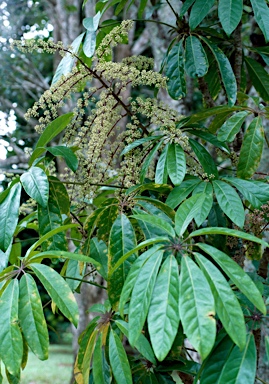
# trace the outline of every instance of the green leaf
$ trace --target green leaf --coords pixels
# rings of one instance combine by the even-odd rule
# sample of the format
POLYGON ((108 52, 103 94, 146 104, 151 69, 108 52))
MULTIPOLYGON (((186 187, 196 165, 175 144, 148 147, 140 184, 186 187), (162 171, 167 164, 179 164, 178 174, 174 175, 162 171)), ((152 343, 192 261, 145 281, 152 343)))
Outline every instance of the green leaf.
POLYGON ((221 377, 219 379, 219 383, 224 384, 230 383, 237 384, 246 383, 250 384, 254 384, 255 380, 256 372, 256 348, 253 334, 249 334, 247 340, 246 345, 244 350, 242 351, 236 346, 234 347, 225 364, 221 373, 221 377))
POLYGON ((215 341, 216 331, 216 322, 214 318, 215 312, 214 299, 208 283, 204 275, 194 262, 189 257, 183 256, 181 262, 180 285, 180 296, 179 301, 180 319, 181 319, 184 331, 190 342, 199 353, 203 361, 206 358, 212 349, 215 341))
POLYGON ((154 213, 153 209, 149 210, 148 206, 154 206, 157 208, 155 212, 157 216, 158 215, 162 217, 165 219, 165 217, 169 223, 171 221, 168 219, 174 220, 175 215, 175 211, 169 207, 169 206, 162 202, 162 201, 145 196, 137 196, 133 199, 142 205, 144 209, 148 211, 150 213, 154 214, 154 213), (146 206, 141 204, 141 202, 147 202, 151 204, 146 206), (162 212, 162 216, 161 216, 161 212, 162 212))
POLYGON ((220 207, 223 211, 238 227, 242 228, 244 224, 245 219, 245 215, 244 208, 242 202, 240 198, 234 189, 228 184, 222 181, 218 180, 214 180, 213 185, 217 201, 220 207))
POLYGON ((268 42, 269 40, 269 27, 268 29, 269 21, 269 12, 267 3, 263 0, 250 0, 254 13, 255 19, 261 30, 265 38, 265 41, 268 42))
POLYGON ((162 144, 163 142, 163 140, 160 140, 158 144, 155 146, 153 148, 147 156, 145 160, 142 165, 140 175, 140 183, 143 183, 147 173, 149 167, 151 162, 154 158, 158 150, 162 144))
POLYGON ((171 50, 168 55, 167 60, 166 76, 168 77, 167 86, 168 92, 171 97, 176 100, 186 96, 186 82, 185 78, 184 57, 184 52, 182 39, 179 43, 175 44, 171 50))
POLYGON ((186 0, 182 5, 180 11, 180 17, 182 18, 184 15, 192 5, 195 1, 196 0, 186 0))
POLYGON ((269 337, 267 334, 265 337, 265 341, 266 353, 267 361, 269 361, 269 337))
POLYGON ((74 296, 68 285, 64 279, 55 271, 51 268, 45 265, 41 264, 33 263, 35 264, 30 264, 30 268, 34 271, 36 275, 47 291, 50 296, 57 306, 66 317, 70 321, 77 327, 79 314, 78 313, 78 307, 74 296))
POLYGON ((0 358, 5 365, 7 370, 13 375, 17 375, 19 373, 23 355, 23 342, 21 333, 19 325, 18 314, 19 284, 17 279, 12 279, 2 295, 0 299, 0 314, 1 312, 0 321, 0 358))
POLYGON ((104 352, 102 348, 102 336, 100 333, 97 339, 93 355, 92 369, 94 381, 95 384, 109 384, 110 382, 110 373, 109 366, 106 360, 104 352))
POLYGON ((111 329, 109 339, 109 359, 113 374, 117 384, 122 384, 123 382, 126 384, 132 384, 132 375, 127 356, 125 350, 122 345, 121 341, 116 333, 111 329))
POLYGON ((124 261, 115 271, 112 275, 111 272, 115 265, 122 256, 136 247, 136 238, 134 230, 131 223, 126 215, 120 214, 115 221, 112 226, 110 235, 109 239, 108 252, 108 278, 107 287, 109 299, 112 307, 114 310, 118 305, 118 304, 123 285, 129 271, 132 263, 135 261, 136 257, 135 253, 129 256, 128 260, 124 261))
MULTIPOLYGON (((63 223, 62 214, 60 210, 59 203, 59 199, 54 195, 54 191, 52 186, 50 185, 49 193, 49 197, 47 205, 45 207, 40 205, 38 207, 38 213, 39 231, 41 236, 45 235, 55 229, 61 227, 63 223)), ((48 239, 42 242, 42 250, 46 251, 49 250, 66 250, 67 246, 65 234, 62 231, 57 233, 48 239)))
POLYGON ((73 292, 78 288, 81 283, 82 282, 78 281, 84 277, 85 269, 85 267, 82 267, 80 262, 77 260, 69 259, 71 260, 68 260, 67 266, 65 274, 66 274, 65 279, 71 290, 73 292), (74 280, 78 278, 79 280, 76 280, 74 280), (74 279, 73 279, 71 278, 76 278, 74 279))
POLYGON ((209 12, 214 4, 214 0, 196 0, 191 10, 190 16, 189 23, 191 30, 195 29, 201 22, 206 16, 209 12))
POLYGON ((48 204, 49 190, 49 184, 47 176, 45 172, 41 168, 37 167, 31 167, 28 172, 25 172, 20 178, 22 184, 25 190, 30 197, 37 201, 37 203, 44 207, 48 204))
POLYGON ((240 305, 230 286, 223 275, 221 273, 211 262, 199 253, 195 253, 195 257, 209 284, 215 300, 216 311, 224 328, 235 344, 237 344, 242 351, 246 343, 246 328, 243 313, 240 305))
POLYGON ((189 195, 200 182, 201 184, 201 180, 197 178, 193 179, 192 179, 184 181, 178 186, 173 189, 170 193, 167 198, 166 203, 169 207, 174 208, 178 206, 185 198, 189 196, 189 195))
POLYGON ((147 142, 153 141, 153 142, 163 137, 164 136, 160 135, 158 136, 150 136, 140 139, 137 140, 126 146, 122 152, 121 151, 121 156, 125 155, 133 149, 147 142))
POLYGON ((96 329, 97 321, 95 317, 88 325, 85 331, 81 334, 79 348, 74 368, 74 375, 77 383, 82 384, 88 384, 89 381, 90 365, 96 342, 98 329, 96 329))
MULTIPOLYGON (((73 117, 73 113, 72 112, 60 116, 51 122, 45 129, 41 135, 36 145, 36 149, 40 147, 44 147, 48 143, 55 137, 65 129, 65 128, 70 122, 73 117)), ((33 152, 33 154, 30 158, 29 163, 30 167, 36 158, 33 152)))
POLYGON ((101 240, 99 242, 97 238, 92 238, 90 241, 90 256, 95 260, 101 265, 101 267, 98 271, 103 278, 107 280, 108 274, 108 253, 106 244, 101 240))
MULTIPOLYGON (((149 342, 142 332, 136 341, 134 346, 142 355, 144 357, 155 365, 157 364, 156 361, 153 351, 149 342)), ((122 320, 116 320, 115 322, 120 330, 122 331, 127 338, 128 340, 129 336, 129 324, 122 320)))
POLYGON ((183 180, 185 176, 186 170, 186 161, 184 151, 180 145, 176 144, 172 143, 174 144, 169 144, 167 156, 167 166, 168 174, 172 182, 175 186, 180 185, 183 180))
POLYGON ((70 202, 68 193, 64 184, 57 179, 56 177, 50 176, 49 175, 50 188, 50 192, 53 197, 55 202, 57 202, 58 207, 61 214, 64 214, 69 215, 70 209, 70 202))
POLYGON ((136 220, 140 220, 146 223, 152 224, 153 225, 163 230, 164 232, 172 237, 176 236, 175 235, 175 232, 173 228, 168 222, 161 218, 148 214, 139 214, 137 215, 132 215, 131 217, 135 218, 136 220))
MULTIPOLYGON (((264 69, 262 65, 255 60, 251 58, 245 58, 245 60, 250 78, 251 78, 252 82, 253 85, 260 96, 264 101, 269 102, 269 76, 268 72, 264 69)), ((268 34, 269 36, 269 31, 268 34)))
POLYGON ((237 92, 237 88, 236 79, 234 74, 230 63, 228 59, 221 49, 215 45, 211 43, 207 38, 201 37, 201 38, 208 46, 212 52, 217 62, 221 76, 224 87, 226 91, 228 100, 228 104, 230 107, 234 105, 236 101, 237 92))
POLYGON ((208 62, 207 56, 202 45, 200 41, 197 37, 191 35, 186 38, 185 53, 185 68, 186 72, 191 78, 202 77, 207 73, 209 67, 208 62))
POLYGON ((208 253, 223 270, 233 282, 240 290, 260 311, 265 314, 266 312, 266 308, 262 297, 260 292, 255 284, 252 280, 236 262, 224 253, 213 247, 207 244, 197 243, 196 245, 205 252, 208 253))
POLYGON ((267 183, 256 181, 249 181, 236 178, 232 178, 228 177, 224 180, 235 186, 237 189, 244 197, 253 207, 258 209, 259 208, 269 200, 269 186, 267 183))
POLYGON ((237 173, 238 177, 243 178, 250 178, 258 168, 261 158, 263 149, 264 141, 264 131, 262 125, 262 121, 261 117, 255 117, 252 121, 247 130, 245 134, 239 157, 239 160, 237 168, 237 173))
POLYGON ((137 246, 133 249, 122 256, 115 265, 113 269, 111 269, 110 273, 112 274, 124 261, 128 259, 128 257, 139 250, 144 248, 150 245, 157 243, 167 242, 170 240, 166 237, 158 237, 154 238, 148 239, 142 242, 137 246))
POLYGON ((123 317, 124 313, 124 307, 131 294, 132 291, 136 280, 141 268, 149 258, 153 254, 160 249, 161 245, 156 245, 151 248, 140 255, 132 265, 125 281, 124 284, 121 294, 119 304, 119 311, 121 316, 123 317))
POLYGON ((149 333, 153 349, 156 356, 159 361, 164 360, 171 348, 177 333, 179 324, 179 311, 178 307, 179 301, 179 280, 178 265, 174 255, 169 255, 162 265, 155 284, 149 309, 148 318, 148 325, 149 333))
POLYGON ((204 194, 196 194, 189 198, 184 202, 182 203, 176 212, 175 221, 175 230, 178 236, 182 236, 190 223, 196 215, 201 209, 205 198, 204 194))
POLYGON ((166 144, 166 145, 161 153, 156 166, 155 175, 155 183, 158 184, 166 184, 167 182, 168 175, 167 172, 167 154, 169 146, 169 144, 166 144))
POLYGON ((229 37, 232 32, 233 32, 239 23, 241 19, 243 10, 243 1, 241 0, 219 0, 218 11, 219 18, 221 23, 224 30, 229 37))
POLYGON ((217 345, 212 352, 206 361, 204 365, 200 379, 201 384, 228 384, 222 381, 221 382, 222 372, 229 357, 234 347, 234 343, 232 341, 228 336, 223 333, 219 333, 216 341, 217 345), (221 336, 223 339, 219 340, 221 336))
MULTIPOLYGON (((228 153, 230 152, 230 151, 227 145, 224 143, 218 140, 215 135, 214 135, 207 130, 206 131, 200 130, 188 130, 188 133, 192 134, 198 137, 203 139, 205 141, 210 143, 228 153)), ((225 116, 227 116, 226 114, 225 116)))
POLYGON ((11 241, 17 225, 18 221, 19 211, 21 192, 21 184, 17 183, 10 189, 7 195, 0 205, 0 248, 3 252, 7 251, 11 241))
POLYGON ((98 233, 98 239, 102 239, 104 241, 108 241, 110 234, 111 228, 118 215, 118 207, 116 203, 109 206, 101 212, 98 218, 97 227, 98 225, 98 230, 97 235, 98 233))
POLYGON ((20 280, 19 291, 19 319, 23 334, 30 348, 37 357, 42 360, 46 360, 48 356, 49 338, 46 321, 44 316, 41 299, 35 282, 33 278, 29 273, 24 274, 20 280))
POLYGON ((252 242, 255 242, 269 248, 269 244, 263 240, 259 238, 244 232, 228 228, 216 227, 208 227, 206 228, 200 229, 193 232, 189 235, 189 239, 190 238, 197 236, 210 234, 218 234, 237 237, 237 238, 241 238, 252 242))
POLYGON ((218 171, 216 165, 208 151, 199 143, 195 140, 189 139, 189 143, 194 152, 202 166, 205 172, 208 176, 213 175, 217 178, 218 178, 218 171))
MULTIPOLYGON (((76 58, 74 57, 69 53, 67 53, 60 62, 55 72, 51 85, 55 84, 63 75, 67 75, 72 69, 76 61, 76 58)), ((72 48, 70 51, 74 54, 78 54, 79 48, 85 34, 85 32, 81 34, 71 43, 72 48)))
POLYGON ((213 201, 213 194, 212 196, 213 189, 211 184, 209 183, 200 183, 195 189, 193 193, 194 196, 194 194, 203 193, 201 197, 200 208, 196 213, 194 217, 194 219, 198 227, 203 223, 208 216, 212 207, 213 201), (205 184, 203 190, 199 187, 204 185, 202 184, 205 184))
POLYGON ((139 336, 141 332, 146 319, 151 300, 152 294, 156 279, 160 264, 162 260, 163 254, 163 250, 157 250, 154 254, 149 257, 141 268, 137 277, 132 293, 129 308, 129 341, 131 345, 134 345, 139 336))
POLYGON ((225 114, 227 115, 235 111, 240 110, 244 110, 247 108, 243 107, 235 106, 231 107, 231 106, 224 105, 222 106, 218 106, 211 108, 205 109, 200 112, 193 114, 189 117, 184 125, 185 126, 202 121, 212 116, 222 116, 225 114))
POLYGON ((50 147, 46 148, 48 152, 49 152, 55 156, 59 156, 63 157, 66 162, 67 166, 74 172, 77 170, 78 164, 78 160, 72 149, 65 146, 52 146, 54 147, 50 147))
POLYGON ((237 133, 239 132, 242 125, 246 117, 250 113, 247 111, 242 111, 237 113, 236 113, 227 120, 225 122, 221 127, 218 133, 217 137, 219 141, 233 142, 237 133))
POLYGON ((99 13, 98 11, 94 17, 90 17, 84 18, 82 23, 83 23, 84 28, 90 31, 97 31, 100 19, 102 15, 100 12, 99 13))
POLYGON ((32 258, 30 257, 34 254, 34 250, 40 246, 43 242, 51 237, 56 234, 78 226, 77 224, 68 224, 56 228, 52 230, 45 235, 39 238, 39 240, 34 243, 27 251, 25 255, 25 258, 32 258))

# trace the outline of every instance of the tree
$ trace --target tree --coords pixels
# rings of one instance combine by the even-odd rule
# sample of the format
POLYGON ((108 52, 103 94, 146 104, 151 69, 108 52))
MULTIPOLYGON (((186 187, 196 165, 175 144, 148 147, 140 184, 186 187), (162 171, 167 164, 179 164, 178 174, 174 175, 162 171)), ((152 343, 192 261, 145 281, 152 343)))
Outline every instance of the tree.
MULTIPOLYGON (((113 8, 118 16, 128 5, 123 1, 97 2, 95 16, 83 20, 84 30, 68 48, 63 44, 38 39, 14 42, 14 46, 23 52, 42 51, 64 55, 55 72, 51 86, 27 113, 27 117, 37 119, 40 136, 30 157, 28 170, 13 180, 0 197, 1 296, 0 303, 0 357, 4 362, 10 382, 18 380, 27 355, 28 347, 41 359, 47 359, 48 335, 36 281, 40 281, 52 299, 52 309, 61 311, 75 326, 78 320, 78 309, 73 293, 84 279, 85 274, 100 274, 107 284, 98 287, 107 291, 108 301, 93 306, 90 311, 99 313, 82 332, 74 371, 76 383, 110 383, 146 383, 199 382, 203 384, 224 383, 254 383, 259 359, 262 324, 266 322, 268 298, 268 244, 262 237, 268 223, 269 190, 266 175, 259 171, 264 145, 267 141, 263 126, 268 118, 268 74, 266 68, 268 62, 269 10, 265 1, 231 1, 228 8, 226 1, 185 1, 179 10, 166 0, 175 17, 171 23, 160 24, 161 4, 152 3, 152 17, 139 23, 154 23, 168 28, 171 38, 161 70, 166 76, 153 70, 154 60, 146 56, 128 56, 119 61, 113 61, 113 46, 126 43, 135 22, 123 18, 122 23, 114 18, 103 21, 102 15, 113 8), (157 96, 167 88, 170 97, 175 100, 186 97, 192 87, 195 102, 189 116, 182 116, 177 109, 167 105, 157 96), (24 254, 20 254, 20 233, 28 228, 36 228, 39 238, 24 254), (27 216, 19 220, 21 188, 38 204, 27 216), (54 160, 59 157, 64 159, 67 167, 64 175, 56 178, 54 160), (61 274, 42 262, 46 259, 59 259, 64 261, 61 274), (254 272, 248 273, 243 269, 245 257, 253 261, 254 272), (72 239, 77 248, 73 253, 67 250, 67 238, 72 239), (63 133, 62 145, 50 146, 51 141, 63 133), (191 361, 190 353, 194 350, 199 358, 191 361), (76 101, 76 107, 68 110, 70 100, 76 101), (250 26, 250 40, 243 31, 250 26), (133 88, 128 99, 125 94, 128 87, 133 88), (258 94, 253 95, 253 86, 258 94)), ((148 4, 141 2, 138 13, 139 19, 148 4)))

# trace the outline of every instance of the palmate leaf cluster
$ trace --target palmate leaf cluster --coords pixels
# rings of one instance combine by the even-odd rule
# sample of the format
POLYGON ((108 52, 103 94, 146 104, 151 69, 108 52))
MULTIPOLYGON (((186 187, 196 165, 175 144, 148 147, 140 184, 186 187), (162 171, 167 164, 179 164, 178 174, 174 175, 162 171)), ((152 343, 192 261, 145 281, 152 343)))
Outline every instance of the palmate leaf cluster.
MULTIPOLYGON (((84 20, 85 31, 67 48, 52 42, 33 41, 16 43, 21 50, 40 49, 65 54, 56 71, 51 90, 45 93, 28 114, 39 118, 40 137, 29 160, 29 169, 19 178, 15 178, 0 196, 0 267, 0 354, 10 383, 20 382, 20 370, 26 366, 28 347, 41 359, 47 359, 49 339, 37 283, 43 285, 50 297, 53 310, 58 310, 77 327, 78 309, 74 296, 84 278, 86 265, 103 278, 107 299, 104 304, 96 304, 91 310, 99 313, 80 335, 74 373, 75 383, 172 383, 186 380, 202 384, 255 383, 258 345, 256 337, 267 314, 268 293, 266 276, 260 274, 260 257, 269 245, 262 237, 268 219, 266 211, 269 198, 269 186, 266 179, 256 177, 266 139, 263 126, 267 123, 268 73, 261 64, 249 56, 249 52, 259 54, 267 65, 268 47, 253 47, 249 41, 243 50, 241 37, 237 60, 231 51, 244 19, 253 16, 266 42, 269 35, 268 25, 269 11, 265 0, 252 0, 246 4, 241 1, 185 1, 179 13, 174 10, 175 22, 171 27, 171 42, 163 66, 167 79, 152 70, 152 59, 131 56, 116 64, 112 59, 112 46, 127 42, 131 21, 99 21, 109 6, 115 6, 116 15, 129 5, 123 0, 97 3, 96 16, 84 20), (186 95, 189 76, 204 95, 205 108, 186 117, 159 101, 156 95, 159 88, 166 88, 171 97, 177 99, 186 95), (37 208, 23 218, 19 216, 22 189, 36 202, 37 208), (21 231, 36 230, 39 238, 24 254, 21 250, 21 231), (152 97, 123 98, 126 87, 138 88, 142 86, 151 87, 152 97), (51 164, 57 156, 64 160, 69 170, 59 178, 50 173, 51 164), (250 274, 243 270, 243 262, 246 254, 257 262, 257 272, 250 274), (59 110, 73 98, 77 101, 76 109, 60 115, 59 110), (49 266, 46 259, 63 261, 63 266, 60 274, 49 266), (248 96, 248 81, 256 88, 260 98, 248 96), (64 144, 56 146, 50 145, 56 136, 64 133, 64 144), (69 236, 77 247, 75 252, 68 252, 69 236), (222 166, 222 158, 230 159, 228 169, 222 166), (223 96, 228 102, 213 106, 223 96), (241 147, 236 151, 235 142, 241 137, 241 147), (250 217, 256 218, 256 227, 249 224, 250 217), (196 352, 196 359, 190 359, 190 350, 196 352)), ((139 17, 143 14, 146 4, 143 0, 139 8, 139 17)))

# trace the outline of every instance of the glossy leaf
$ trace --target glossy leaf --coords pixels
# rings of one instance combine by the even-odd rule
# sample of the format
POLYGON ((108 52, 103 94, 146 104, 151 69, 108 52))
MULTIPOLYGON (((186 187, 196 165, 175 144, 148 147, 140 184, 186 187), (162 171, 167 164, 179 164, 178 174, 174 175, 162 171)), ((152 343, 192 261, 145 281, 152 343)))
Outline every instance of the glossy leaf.
POLYGON ((218 180, 214 180, 213 185, 217 201, 220 207, 223 211, 238 227, 242 228, 244 224, 245 218, 245 214, 243 205, 240 198, 234 189, 228 184, 222 181, 218 180))
POLYGON ((199 253, 195 253, 195 257, 209 284, 215 300, 216 311, 224 328, 235 344, 237 344, 241 350, 244 348, 246 341, 246 328, 243 313, 240 305, 230 286, 223 275, 221 273, 211 262, 199 253))
MULTIPOLYGON (((215 135, 214 135, 207 130, 201 130, 196 129, 198 130, 189 130, 188 132, 198 137, 203 139, 205 141, 210 143, 228 153, 230 152, 230 151, 227 145, 224 143, 218 140, 215 135)), ((225 116, 227 116, 226 114, 225 116)))
POLYGON ((56 202, 58 207, 61 214, 64 214, 69 215, 70 209, 70 201, 68 193, 64 184, 57 179, 56 177, 50 176, 49 175, 50 188, 50 192, 53 197, 55 202, 56 202))
POLYGON ((158 150, 162 144, 163 142, 163 140, 160 140, 158 144, 156 144, 147 156, 145 160, 142 165, 140 175, 140 183, 143 183, 147 173, 149 167, 151 162, 154 158, 158 150))
POLYGON ((140 214, 136 215, 133 215, 131 216, 137 220, 140 220, 147 223, 151 224, 163 230, 165 236, 166 233, 167 234, 173 237, 175 236, 175 232, 173 228, 168 222, 163 219, 154 216, 149 214, 140 214))
POLYGON ((214 4, 214 0, 196 0, 191 10, 189 22, 190 27, 192 30, 196 28, 207 15, 211 9, 214 4))
POLYGON ((48 201, 49 193, 49 184, 47 176, 45 172, 41 168, 37 167, 31 167, 28 172, 26 172, 22 175, 20 179, 23 186, 28 195, 38 202, 37 203, 44 207, 46 207, 48 201))
POLYGON ((109 366, 106 360, 104 352, 102 348, 102 340, 101 333, 98 337, 93 354, 93 358, 92 369, 94 381, 95 384, 109 384, 110 382, 110 371, 109 366))
POLYGON ((13 375, 17 375, 19 373, 23 355, 23 342, 21 333, 19 325, 18 312, 19 286, 17 279, 12 279, 9 284, 3 293, 0 299, 0 310, 1 314, 0 319, 0 358, 5 365, 7 370, 13 375))
POLYGON ((252 121, 247 130, 245 134, 239 157, 239 160, 237 168, 237 173, 238 177, 243 178, 250 178, 254 173, 258 167, 261 159, 263 149, 264 141, 264 131, 262 125, 262 121, 261 117, 255 117, 252 121))
POLYGON ((175 230, 178 236, 182 236, 190 223, 198 212, 201 210, 203 202, 204 202, 204 194, 196 194, 189 198, 184 202, 182 203, 176 212, 175 221, 175 230))
POLYGON ((201 375, 200 380, 201 384, 227 384, 220 381, 222 376, 222 372, 229 357, 234 347, 234 343, 232 341, 227 335, 219 334, 217 338, 217 345, 212 352, 206 361, 201 375))
POLYGON ((166 184, 167 182, 168 177, 167 168, 167 161, 168 143, 164 148, 162 152, 159 157, 156 167, 155 174, 155 183, 158 184, 166 184))
POLYGON ((156 245, 151 248, 140 255, 132 265, 125 281, 121 294, 119 304, 119 311, 121 316, 123 317, 124 313, 124 307, 131 294, 132 291, 136 280, 141 268, 145 263, 148 259, 150 257, 157 251, 160 249, 161 245, 156 245))
POLYGON ((186 72, 191 78, 202 77, 207 73, 209 67, 208 62, 207 56, 202 45, 200 41, 197 37, 191 35, 186 38, 185 53, 185 68, 186 72))
POLYGON ((126 384, 132 384, 132 375, 127 356, 120 339, 118 335, 111 329, 109 339, 109 359, 113 374, 117 384, 122 384, 123 382, 126 384))
MULTIPOLYGON (((41 135, 37 143, 35 148, 44 147, 48 143, 55 137, 65 129, 65 128, 70 122, 73 116, 72 112, 60 116, 51 122, 45 129, 41 135)), ((32 164, 35 159, 34 152, 33 154, 30 158, 29 163, 29 165, 33 165, 32 164)))
POLYGON ((201 198, 202 202, 200 204, 200 210, 197 211, 194 217, 194 219, 198 227, 203 223, 208 216, 212 207, 213 201, 213 195, 212 193, 213 189, 211 184, 210 183, 200 183, 195 189, 193 192, 193 195, 197 193, 201 193, 202 192, 203 194, 201 198), (202 185, 205 184, 204 189, 199 188, 200 186, 204 186, 202 185))
POLYGON ((83 51, 85 55, 89 58, 92 57, 95 51, 96 43, 96 33, 95 31, 87 30, 84 42, 83 43, 83 51))
MULTIPOLYGON (((134 200, 141 204, 141 202, 146 202, 150 203, 150 205, 155 207, 157 208, 156 213, 156 215, 160 215, 160 217, 162 217, 167 220, 165 221, 171 222, 169 219, 173 220, 175 216, 175 211, 172 209, 167 205, 161 201, 157 199, 155 199, 145 196, 138 196, 134 198, 134 200), (162 212, 162 215, 159 214, 162 212)), ((144 209, 153 214, 153 210, 146 209, 149 205, 148 204, 146 208, 145 206, 145 205, 142 205, 144 209)))
POLYGON ((26 273, 22 277, 20 281, 19 292, 19 319, 23 334, 30 348, 39 359, 46 360, 48 357, 49 337, 46 322, 43 311, 41 299, 35 282, 33 278, 30 274, 26 273))
POLYGON ((189 141, 190 145, 198 159, 202 166, 204 170, 208 175, 208 176, 213 175, 217 178, 218 178, 218 171, 215 163, 211 156, 205 148, 201 144, 196 141, 192 139, 189 139, 189 141))
POLYGON ((161 134, 160 136, 150 136, 140 139, 137 140, 133 142, 124 148, 124 149, 121 153, 121 155, 124 155, 131 151, 132 149, 136 148, 141 145, 147 142, 153 141, 153 142, 161 138, 162 138, 161 134))
MULTIPOLYGON (((268 102, 269 100, 269 75, 268 73, 259 62, 251 58, 245 58, 246 66, 247 64, 247 69, 253 83, 253 85, 258 93, 263 99, 264 101, 268 102)), ((269 33, 268 31, 268 35, 269 37, 269 33)))
POLYGON ((183 180, 185 176, 186 170, 186 161, 184 152, 181 146, 177 144, 170 144, 168 148, 167 159, 167 166, 168 174, 172 182, 175 186, 180 185, 183 180))
POLYGON ((158 272, 160 264, 162 260, 163 250, 158 250, 149 258, 148 258, 140 270, 137 278, 132 292, 131 297, 129 308, 129 341, 131 345, 134 345, 139 336, 141 332, 146 319, 151 300, 153 290, 158 272))
POLYGON ((179 312, 178 308, 179 298, 179 280, 178 265, 174 255, 169 255, 162 265, 157 278, 153 292, 148 315, 148 325, 149 333, 153 349, 156 356, 159 361, 164 360, 171 348, 177 333, 179 324, 179 312))
POLYGON ((103 210, 100 214, 98 218, 97 227, 98 225, 98 233, 97 231, 98 236, 97 236, 99 240, 108 241, 110 234, 111 228, 116 219, 118 215, 118 207, 116 204, 112 204, 103 210))
POLYGON ((98 272, 99 272, 104 279, 107 279, 108 275, 108 253, 106 244, 101 240, 99 242, 97 238, 92 238, 90 241, 90 256, 100 264, 101 266, 98 272))
POLYGON ((255 208, 259 208, 269 200, 269 185, 266 183, 261 182, 257 181, 252 181, 244 180, 236 178, 228 178, 229 177, 225 178, 225 180, 230 183, 237 188, 237 189, 251 205, 255 208))
POLYGON ((221 127, 218 133, 217 137, 219 141, 233 142, 237 133, 239 132, 242 125, 246 117, 249 113, 248 111, 242 111, 237 113, 232 116, 227 120, 225 122, 221 127))
POLYGON ((180 317, 184 331, 190 342, 199 353, 204 361, 212 349, 215 341, 216 331, 216 322, 214 318, 215 312, 214 299, 209 285, 204 275, 195 263, 189 258, 189 257, 183 256, 181 262, 180 285, 180 292, 179 305, 180 317))
POLYGON ((167 59, 167 64, 166 75, 168 78, 167 86, 168 92, 171 97, 176 100, 186 96, 186 86, 185 75, 184 60, 184 56, 183 58, 184 53, 182 41, 178 42, 180 43, 175 44, 169 53, 167 59))
MULTIPOLYGON (((77 58, 73 57, 70 53, 67 53, 60 62, 57 68, 53 78, 52 81, 52 85, 56 83, 63 75, 67 75, 72 69, 75 63, 76 59, 77 58)), ((85 32, 81 34, 71 43, 72 49, 69 51, 74 54, 78 54, 79 48, 85 34, 85 32)))
POLYGON ((27 251, 25 255, 26 258, 32 258, 30 257, 34 255, 34 250, 40 246, 43 242, 51 237, 56 234, 67 230, 71 228, 77 227, 77 224, 66 224, 68 225, 61 226, 56 228, 49 232, 45 235, 39 238, 27 251))
POLYGON ((184 16, 184 15, 192 5, 195 1, 196 0, 186 0, 182 5, 180 11, 180 17, 184 16))
POLYGON ((239 238, 245 239, 252 242, 255 242, 269 248, 269 244, 263 240, 257 237, 241 231, 235 230, 229 228, 215 227, 208 227, 206 228, 200 229, 193 232, 189 235, 189 239, 190 238, 197 236, 211 234, 219 234, 229 236, 233 236, 239 238))
POLYGON ((136 260, 136 256, 134 252, 131 256, 118 267, 112 275, 111 271, 120 258, 125 254, 135 248, 136 244, 136 238, 134 230, 131 223, 125 214, 120 214, 115 221, 112 226, 109 240, 108 253, 108 282, 107 286, 109 299, 112 306, 112 308, 117 308, 121 292, 123 286, 132 263, 136 260))
POLYGON ((76 327, 78 322, 78 307, 74 296, 68 285, 64 279, 56 272, 51 268, 45 265, 35 263, 30 265, 30 268, 34 271, 36 275, 47 291, 50 296, 57 306, 70 322, 71 321, 76 327))
POLYGON ((166 203, 169 207, 174 208, 178 206, 183 200, 185 200, 194 189, 201 181, 200 179, 196 178, 197 179, 192 179, 184 181, 178 186, 173 189, 168 196, 166 203))
POLYGON ((227 96, 228 100, 228 104, 230 107, 234 105, 236 101, 237 91, 237 86, 235 76, 232 69, 231 65, 227 57, 220 48, 213 44, 207 39, 203 37, 201 37, 201 38, 208 46, 212 52, 218 65, 223 84, 226 91, 227 96))
POLYGON ((224 253, 213 247, 207 244, 197 243, 196 245, 205 252, 209 254, 214 260, 223 270, 240 290, 260 311, 265 314, 266 310, 264 302, 260 292, 255 284, 252 280, 236 262, 224 253))
POLYGON ((65 279, 71 290, 73 292, 78 288, 81 282, 79 280, 82 279, 85 272, 85 267, 82 267, 81 262, 74 260, 70 259, 68 262, 65 273, 65 279), (77 279, 79 279, 78 280, 74 280, 77 279), (71 279, 74 278, 76 279, 71 279))
POLYGON ((65 146, 52 146, 54 147, 50 147, 46 148, 48 152, 49 152, 55 156, 59 156, 63 157, 66 162, 67 166, 74 172, 77 170, 78 164, 78 160, 76 156, 73 151, 69 148, 65 146))
MULTIPOLYGON (((59 198, 53 194, 55 191, 51 185, 50 190, 48 202, 46 206, 38 206, 38 213, 39 231, 41 236, 45 235, 51 231, 56 229, 63 225, 62 214, 59 205, 59 198)), ((67 245, 65 235, 63 232, 59 232, 46 240, 42 244, 42 251, 53 250, 67 250, 67 245)))
POLYGON ((18 183, 12 187, 7 195, 0 205, 0 248, 3 252, 7 251, 11 241, 17 225, 18 221, 19 211, 21 192, 21 185, 18 183))
POLYGON ((268 42, 269 40, 269 31, 268 27, 269 23, 269 11, 268 6, 265 0, 250 0, 254 13, 255 19, 261 30, 265 38, 265 41, 268 42))
MULTIPOLYGON (((153 351, 149 342, 142 332, 133 346, 141 353, 142 357, 143 356, 149 361, 153 363, 155 365, 157 364, 156 361, 153 351)), ((121 331, 127 338, 128 340, 129 336, 129 324, 122 320, 116 320, 115 322, 121 331)))
POLYGON ((233 32, 239 23, 241 19, 243 10, 243 1, 241 0, 219 0, 218 11, 219 18, 221 23, 224 30, 229 37, 232 32, 233 32))
POLYGON ((219 383, 224 384, 239 384, 243 383, 254 384, 255 380, 256 372, 256 348, 253 334, 249 334, 247 340, 246 345, 244 350, 242 352, 236 345, 233 349, 227 360, 221 373, 221 377, 219 379, 219 383))

